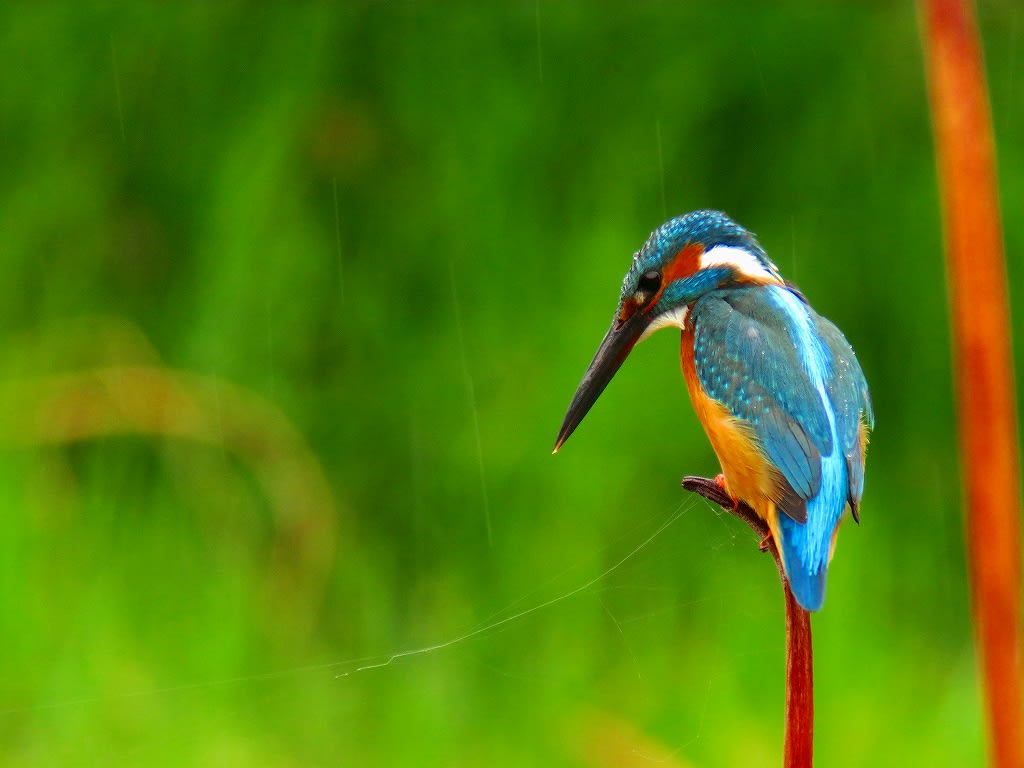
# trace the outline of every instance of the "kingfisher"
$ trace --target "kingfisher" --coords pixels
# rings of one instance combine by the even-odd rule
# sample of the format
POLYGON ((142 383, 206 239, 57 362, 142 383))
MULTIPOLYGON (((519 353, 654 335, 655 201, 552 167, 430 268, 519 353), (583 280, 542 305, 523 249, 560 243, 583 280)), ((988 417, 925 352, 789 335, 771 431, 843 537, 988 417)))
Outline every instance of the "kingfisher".
POLYGON ((793 284, 784 279, 753 234, 719 211, 699 210, 674 218, 655 230, 636 254, 624 279, 614 317, 569 406, 554 447, 556 453, 586 415, 636 344, 667 326, 681 329, 681 367, 691 401, 722 468, 717 480, 738 506, 742 500, 767 523, 795 598, 806 611, 818 611, 823 604, 827 572, 841 518, 847 509, 858 523, 867 444, 874 417, 866 380, 850 343, 833 323, 816 312, 793 284))

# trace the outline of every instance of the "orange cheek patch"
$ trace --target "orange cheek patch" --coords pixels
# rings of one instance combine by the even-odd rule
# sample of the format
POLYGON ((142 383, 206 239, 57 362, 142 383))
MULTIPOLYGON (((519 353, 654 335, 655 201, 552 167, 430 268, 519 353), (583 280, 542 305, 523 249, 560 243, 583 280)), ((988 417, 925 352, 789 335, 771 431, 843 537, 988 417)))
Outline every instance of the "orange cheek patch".
POLYGON ((649 306, 657 303, 666 286, 676 280, 690 276, 699 270, 701 257, 704 252, 703 246, 698 243, 690 243, 683 247, 668 264, 664 270, 661 287, 657 295, 650 301, 649 306))
MULTIPOLYGON (((661 285, 657 294, 648 298, 643 307, 648 308, 654 306, 660 299, 665 287, 674 281, 690 276, 699 270, 701 257, 705 250, 701 244, 690 243, 679 250, 663 271, 661 285)), ((625 322, 642 308, 635 300, 631 299, 623 305, 618 317, 619 322, 625 322)))
POLYGON ((700 259, 705 249, 698 242, 685 245, 667 266, 664 273, 663 285, 678 279, 684 278, 697 272, 700 266, 700 259))

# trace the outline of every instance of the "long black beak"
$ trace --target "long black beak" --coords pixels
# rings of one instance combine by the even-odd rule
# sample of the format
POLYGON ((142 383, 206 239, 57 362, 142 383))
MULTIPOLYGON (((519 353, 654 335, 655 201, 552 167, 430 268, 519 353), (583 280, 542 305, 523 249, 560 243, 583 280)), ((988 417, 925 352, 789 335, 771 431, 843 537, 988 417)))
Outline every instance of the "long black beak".
POLYGON ((648 319, 638 310, 628 320, 620 321, 617 316, 601 343, 580 384, 568 409, 553 449, 553 454, 557 452, 581 422, 620 367, 648 325, 648 319))

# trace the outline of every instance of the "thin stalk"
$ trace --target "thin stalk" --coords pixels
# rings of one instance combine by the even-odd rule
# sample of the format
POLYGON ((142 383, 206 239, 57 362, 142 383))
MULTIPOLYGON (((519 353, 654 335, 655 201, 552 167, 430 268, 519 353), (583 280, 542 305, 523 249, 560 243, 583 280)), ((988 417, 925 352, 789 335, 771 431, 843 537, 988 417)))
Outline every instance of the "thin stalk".
POLYGON ((972 5, 968 0, 921 0, 926 25, 924 38, 945 230, 961 460, 965 477, 966 525, 973 616, 989 722, 990 753, 994 765, 1019 768, 1024 762, 1021 722, 1020 597, 1020 483, 1014 379, 1011 353, 1009 308, 996 179, 994 143, 981 50, 972 5))
POLYGON ((688 476, 683 479, 682 486, 687 490, 699 494, 747 523, 759 537, 765 550, 771 553, 777 567, 784 591, 786 622, 786 676, 784 768, 810 768, 813 762, 813 722, 814 718, 812 637, 809 613, 797 603, 784 572, 780 555, 767 525, 749 506, 742 502, 737 505, 715 481, 705 478, 688 476))

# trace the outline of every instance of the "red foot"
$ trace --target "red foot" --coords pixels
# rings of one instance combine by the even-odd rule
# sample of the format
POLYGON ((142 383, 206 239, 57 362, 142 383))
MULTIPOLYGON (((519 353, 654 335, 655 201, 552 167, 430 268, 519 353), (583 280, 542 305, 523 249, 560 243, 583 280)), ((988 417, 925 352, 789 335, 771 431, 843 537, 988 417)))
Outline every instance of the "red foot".
POLYGON ((724 473, 719 473, 714 479, 715 484, 729 495, 729 497, 732 501, 732 510, 735 514, 738 510, 740 505, 740 500, 729 493, 726 484, 724 473))
POLYGON ((773 538, 770 532, 761 539, 759 544, 759 548, 761 552, 766 552, 770 549, 773 538))

